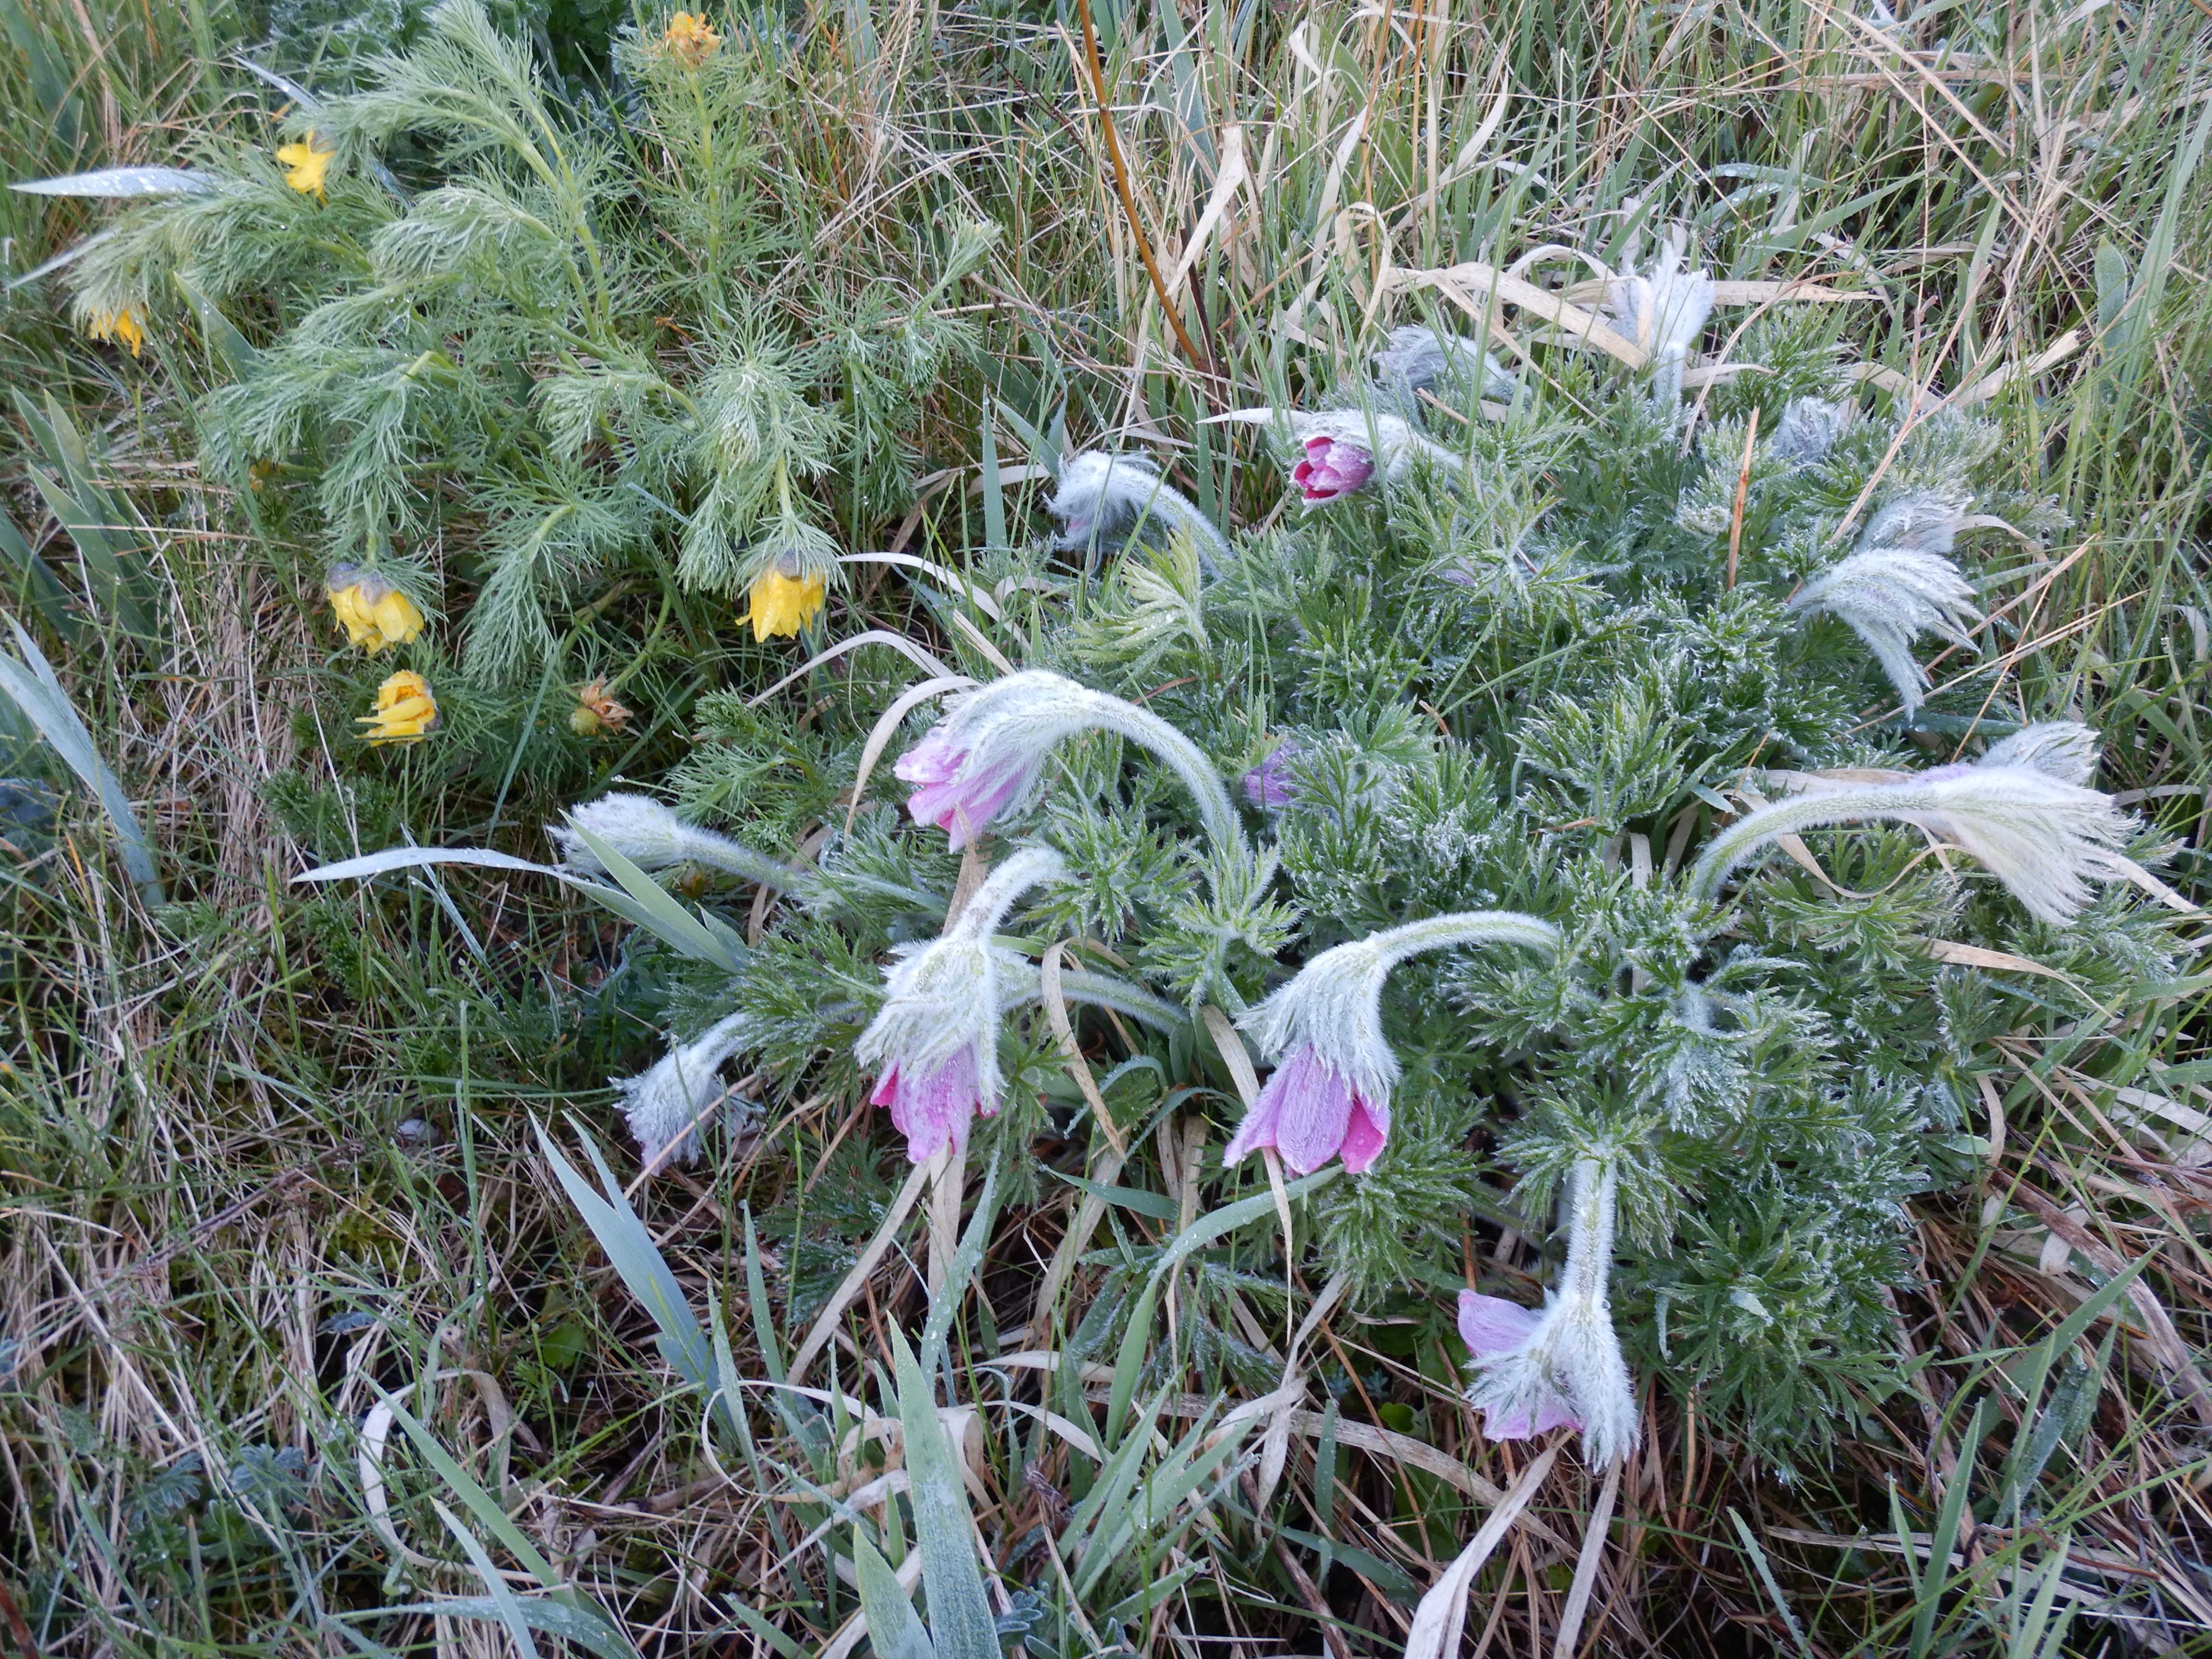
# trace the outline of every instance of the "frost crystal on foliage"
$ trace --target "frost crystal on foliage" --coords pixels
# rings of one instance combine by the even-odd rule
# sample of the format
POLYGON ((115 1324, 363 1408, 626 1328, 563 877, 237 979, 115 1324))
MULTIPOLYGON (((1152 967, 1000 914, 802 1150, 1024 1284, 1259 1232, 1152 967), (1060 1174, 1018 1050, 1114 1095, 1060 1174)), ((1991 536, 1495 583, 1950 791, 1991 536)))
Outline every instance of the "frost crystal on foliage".
POLYGON ((690 1043, 672 1044, 666 1054, 646 1073, 628 1079, 616 1079, 614 1085, 623 1095, 623 1109, 632 1134, 640 1144, 641 1162, 651 1165, 672 1145, 673 1158, 687 1164, 696 1161, 697 1147, 694 1126, 714 1104, 722 1089, 716 1068, 747 1044, 749 1020, 744 1014, 732 1014, 720 1021, 690 1043))
POLYGON ((1149 517, 1188 534, 1209 574, 1230 556, 1229 545, 1214 523, 1182 494, 1166 483, 1147 459, 1088 450, 1062 462, 1058 489, 1046 507, 1062 525, 1054 545, 1064 552, 1091 548, 1100 538, 1116 536, 1149 517))
POLYGON ((1907 717, 1919 708, 1930 679, 1911 653, 1912 641, 1922 633, 1933 633, 1967 649, 1974 645, 1967 629, 1982 621, 1971 589, 1954 563, 1938 553, 1886 545, 1853 554, 1808 583, 1790 600, 1788 608, 1808 615, 1828 613, 1848 624, 1867 646, 1898 692, 1907 717))
POLYGON ((1582 1159, 1571 1176, 1569 1248, 1565 1270, 1540 1316, 1506 1300, 1466 1291, 1460 1297, 1459 1324, 1478 1376, 1467 1397, 1485 1413, 1486 1432, 1494 1439, 1524 1438, 1560 1425, 1581 1430, 1588 1463, 1600 1468, 1634 1449, 1641 1436, 1633 1388, 1612 1320, 1607 1290, 1618 1200, 1619 1172, 1612 1160, 1582 1159))
POLYGON ((1774 428, 1770 444, 1771 453, 1778 459, 1798 466, 1810 465, 1824 459, 1851 417, 1852 409, 1849 404, 1812 397, 1802 397, 1791 400, 1774 428))

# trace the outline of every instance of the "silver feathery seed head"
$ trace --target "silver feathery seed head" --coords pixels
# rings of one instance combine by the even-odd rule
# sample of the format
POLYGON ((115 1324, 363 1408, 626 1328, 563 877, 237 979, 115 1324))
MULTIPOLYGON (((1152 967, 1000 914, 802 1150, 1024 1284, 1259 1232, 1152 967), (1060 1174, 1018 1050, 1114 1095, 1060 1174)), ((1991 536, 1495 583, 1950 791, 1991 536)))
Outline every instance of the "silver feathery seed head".
POLYGON ((1896 689, 1908 717, 1919 707, 1930 681, 1911 651, 1913 641, 1922 633, 1932 633, 1966 648, 1974 647, 1968 629, 1982 622, 1972 589, 1956 566, 1942 554, 1901 546, 1884 545, 1854 553, 1808 582, 1788 602, 1788 609, 1807 614, 1832 614, 1858 635, 1896 689))
POLYGON ((1687 228, 1678 224, 1668 227, 1654 262, 1644 274, 1630 272, 1608 279, 1606 305, 1623 334, 1650 353, 1654 363, 1663 366, 1685 363, 1699 340, 1714 305, 1714 283, 1709 272, 1682 269, 1687 246, 1687 228))
POLYGON ((1386 347, 1370 357, 1376 379, 1386 386, 1417 390, 1432 388, 1449 375, 1463 378, 1479 388, 1482 396, 1509 402, 1518 390, 1518 383, 1492 353, 1478 350, 1475 342, 1427 324, 1413 322, 1392 330, 1386 347))

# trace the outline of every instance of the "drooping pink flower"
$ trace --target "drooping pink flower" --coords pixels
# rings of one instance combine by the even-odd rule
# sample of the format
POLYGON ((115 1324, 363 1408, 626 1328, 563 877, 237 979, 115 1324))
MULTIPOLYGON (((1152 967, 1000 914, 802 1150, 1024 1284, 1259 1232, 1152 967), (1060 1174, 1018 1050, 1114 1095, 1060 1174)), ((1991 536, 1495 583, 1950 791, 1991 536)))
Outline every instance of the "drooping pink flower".
POLYGON ((1012 757, 993 767, 969 769, 969 750, 957 744, 942 726, 933 728, 892 767, 896 777, 916 786, 907 802, 915 823, 933 824, 948 831, 950 850, 960 851, 1024 790, 1030 780, 1030 770, 1012 757))
MULTIPOLYGON (((1477 1362, 1515 1350, 1528 1341, 1543 1322, 1543 1315, 1509 1300, 1464 1290, 1458 1294, 1457 1326, 1472 1358, 1477 1362)), ((1563 1426, 1579 1431, 1583 1425, 1560 1396, 1553 1395, 1524 1399, 1510 1407, 1492 1407, 1486 1412, 1486 1433, 1492 1439, 1525 1438, 1563 1426)))
POLYGON ((996 1115, 999 1103, 982 1099, 972 1049, 962 1048, 933 1066, 905 1074, 895 1064, 882 1078, 871 1097, 871 1103, 889 1108, 894 1126, 908 1138, 910 1161, 924 1164, 948 1146, 964 1152, 972 1121, 975 1115, 996 1115))
POLYGON ((1295 797, 1289 768, 1296 752, 1288 742, 1279 743, 1257 766, 1243 774, 1241 782, 1243 793, 1253 807, 1263 811, 1279 811, 1290 804, 1295 797))
POLYGON ((1317 434, 1304 440, 1304 456, 1292 470, 1292 481, 1301 488, 1304 501, 1310 506, 1331 501, 1365 486, 1376 470, 1375 458, 1368 449, 1340 438, 1317 434))
POLYGON ((1230 1164, 1263 1147, 1273 1147, 1295 1175, 1308 1175, 1340 1155, 1349 1173, 1364 1173, 1382 1150, 1389 1127, 1389 1104, 1364 1097, 1308 1043, 1290 1053, 1267 1081, 1223 1156, 1230 1164))

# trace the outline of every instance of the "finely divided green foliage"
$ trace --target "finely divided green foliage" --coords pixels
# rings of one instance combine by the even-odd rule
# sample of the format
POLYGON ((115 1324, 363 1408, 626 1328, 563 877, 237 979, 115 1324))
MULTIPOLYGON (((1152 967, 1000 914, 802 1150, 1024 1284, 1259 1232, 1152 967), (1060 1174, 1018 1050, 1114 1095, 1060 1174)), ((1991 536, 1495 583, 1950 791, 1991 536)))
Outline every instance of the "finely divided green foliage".
MULTIPOLYGON (((1271 1193, 1218 1178, 1235 1085, 1202 1034, 1157 1043, 1078 1011, 1077 1032, 1130 1156, 1107 1146, 1048 1030, 1032 1013, 1008 1040, 1021 1101, 978 1127, 1007 1207, 952 1306, 932 1387, 979 1410, 973 1505, 1030 1653, 1179 1650, 1191 1636, 1317 1644, 1307 1573, 1357 1651, 1384 1650, 1485 1506, 1388 1449, 1387 1432, 1511 1484, 1473 1433, 1449 1291, 1470 1273, 1532 1301, 1547 1273, 1542 1194, 1572 1149, 1647 1127, 1615 1310, 1656 1385, 1585 1631, 1600 1646, 1717 1649, 1796 1621, 1815 1651, 2093 1651, 2145 1630, 2185 1644, 2202 1541, 2186 1358, 2207 1333, 2196 1261, 2202 976, 2180 958, 2155 998, 2166 940, 2125 902, 2056 932, 1922 839, 1874 827, 1808 838, 1826 878, 1771 855, 1711 915, 1680 902, 1668 848, 1683 810, 1693 857, 1745 758, 1950 759, 1972 726, 2076 712, 2101 730, 2107 787, 2180 842, 2169 876, 2197 895, 2204 781, 2203 14, 2180 1, 1900 9, 1896 27, 1778 1, 1716 8, 1552 7, 1438 17, 1093 5, 1135 223, 1050 23, 985 7, 715 16, 728 71, 760 92, 710 163, 685 137, 696 107, 571 80, 572 41, 416 93, 506 100, 497 143, 459 124, 370 139, 345 100, 388 85, 359 50, 424 39, 416 8, 356 8, 325 44, 285 33, 307 7, 0 7, 10 178, 185 161, 239 181, 14 290, 0 314, 0 356, 74 415, 84 464, 42 409, 9 450, 10 592, 124 787, 179 900, 157 922, 88 802, 20 837, 6 886, 0 1396, 11 1502, 1 1590, 45 1650, 285 1652, 606 1631, 536 1590, 487 1594, 442 1503, 498 1568, 513 1549, 469 1493, 512 1516, 529 1551, 641 1639, 815 1653, 910 1559, 911 1508, 863 1504, 864 1413, 893 1409, 890 1331, 921 1323, 919 1220, 897 1239, 811 1377, 837 1398, 775 1386, 904 1162, 859 1103, 854 1039, 890 945, 935 931, 958 860, 897 820, 884 753, 849 834, 840 830, 874 716, 911 675, 865 647, 763 707, 744 698, 801 660, 732 647, 731 600, 683 586, 684 520, 728 459, 757 540, 811 526, 844 545, 888 544, 919 474, 976 459, 989 394, 999 466, 929 497, 909 545, 975 580, 1005 625, 951 591, 861 570, 826 625, 906 628, 950 662, 993 668, 956 612, 1015 659, 1143 692, 1231 774, 1286 730, 1317 805, 1268 827, 1280 868, 1255 884, 1194 874, 1171 779, 1088 740, 1062 754, 1031 833, 1079 866, 1016 919, 1019 944, 1088 937, 1164 988, 1250 998, 1315 945, 1479 895, 1581 919, 1564 964, 1409 963, 1393 979, 1389 1029, 1407 1072, 1389 1158, 1293 1203, 1301 1278, 1285 1270, 1271 1193), (1544 370, 1510 423, 1409 412, 1454 448, 1473 447, 1482 493, 1410 488, 1387 520, 1305 525, 1259 451, 1193 423, 1208 410, 1352 385, 1382 325, 1429 314, 1474 327, 1431 294, 1377 294, 1384 271, 1574 245, 1617 264, 1626 244, 1675 217, 1721 276, 1816 271, 1883 296, 1848 308, 1777 307, 1732 343, 1697 445, 1671 448, 1609 368, 1536 345, 1544 370), (743 994, 763 1024, 759 1136, 632 1194, 640 1224, 706 1328, 737 1428, 702 1442, 711 1407, 672 1395, 651 1320, 538 1157, 528 1114, 614 1133, 606 1079, 709 1021, 728 974, 504 872, 388 878, 368 892, 287 891, 302 864, 423 842, 545 855, 532 827, 616 774, 671 777, 687 807, 780 855, 829 858, 805 914, 747 887, 681 897, 738 937, 760 929, 743 994), (1831 384, 1837 362, 1875 363, 1940 393, 2012 372, 1970 411, 1998 434, 1988 453, 1923 450, 1925 426, 1887 464, 1880 495, 1972 476, 1993 514, 1965 558, 1998 616, 1902 736, 1856 638, 1778 613, 1832 554, 1900 404, 1858 396, 1870 418, 1825 483, 1777 465, 1772 410, 1831 384), (1250 1400, 1275 1388, 1322 1263, 1360 1261, 1403 1294, 1338 1309, 1313 1334, 1282 1479, 1258 1512, 1241 1483, 1084 1575, 1066 1523, 1103 1468, 1036 1412, 1150 1459, 1164 1496, 1203 1454, 1192 1395, 1250 1400), (1170 476, 1242 529, 1241 559, 1201 594, 1165 545, 1089 573, 1040 556, 1015 463, 1050 464, 1069 433, 1165 435, 1170 476), (385 663, 332 655, 312 592, 330 556, 366 553, 443 613, 402 660, 464 689, 428 746, 369 755, 343 735, 385 663), (1170 270, 1241 125, 1252 181, 1170 292, 1222 376, 1181 362, 1136 252, 1170 270), (385 1457, 398 1553, 366 1518, 359 1423, 380 1389, 409 1400, 463 1480, 410 1438, 385 1457), (68 339, 72 283, 152 308, 141 360, 68 339), (568 733, 563 682, 605 671, 641 735, 588 745, 568 733), (282 135, 345 135, 326 202, 287 190, 268 156, 282 135), (1238 1219, 1131 1307, 1175 1237, 1188 1200, 1238 1219), (1836 1439, 1778 1487, 1770 1448, 1834 1411, 1836 1439), (2055 972, 1934 964, 1924 940, 1975 941, 2055 972), (1033 1304, 1067 1218, 1097 1203, 1051 1309, 1033 1304), (324 111, 230 64, 234 37, 314 88, 324 111), (927 295, 962 264, 958 226, 1003 234, 977 279, 927 295), (1755 403, 1738 583, 1717 591, 1755 403), (1914 1088, 1832 1086, 1862 1046, 1914 1088), (246 387, 289 449, 214 417, 246 387), (1692 1031, 1668 994, 1688 979, 1724 1014, 1692 1031), (706 425, 660 387, 698 400, 711 376, 738 388, 706 425), (774 422, 814 420, 820 447, 779 451, 774 422), (654 503, 608 501, 624 478, 666 483, 654 503)), ((1531 1511, 1530 1586, 1501 1559, 1475 1586, 1498 1645, 1541 1651, 1594 1486, 1565 1455, 1531 1511)), ((9 195, 11 276, 113 226, 108 208, 9 195)))

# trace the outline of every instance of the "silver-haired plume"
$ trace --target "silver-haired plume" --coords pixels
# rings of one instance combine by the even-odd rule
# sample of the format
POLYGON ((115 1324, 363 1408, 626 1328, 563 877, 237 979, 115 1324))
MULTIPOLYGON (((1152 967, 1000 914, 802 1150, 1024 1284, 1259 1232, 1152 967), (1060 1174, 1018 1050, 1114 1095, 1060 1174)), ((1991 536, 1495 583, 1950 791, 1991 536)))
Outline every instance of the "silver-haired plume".
POLYGON ((1714 305, 1714 283, 1709 272, 1682 270, 1687 246, 1687 228, 1678 224, 1668 226, 1660 249, 1646 274, 1628 273, 1609 278, 1605 305, 1625 335, 1650 353, 1655 374, 1655 397, 1668 405, 1680 401, 1683 368, 1701 336, 1714 305))
POLYGON ((1635 1449, 1641 1435, 1633 1387, 1610 1315, 1608 1282, 1618 1202, 1619 1168, 1613 1158, 1577 1160, 1568 1183, 1569 1247, 1565 1269, 1540 1315, 1504 1299, 1464 1291, 1460 1296, 1459 1324, 1478 1376, 1467 1397, 1486 1413, 1486 1432, 1493 1439, 1526 1438, 1559 1425, 1581 1429, 1588 1465, 1599 1469, 1635 1449))
POLYGON ((1899 782, 1840 783, 1814 788, 1751 812, 1713 838, 1691 872, 1692 896, 1711 901, 1729 873, 1759 848, 1784 835, 1854 822, 1887 820, 1912 823, 1969 853, 2000 879, 2027 909, 2045 922, 2063 926, 2091 901, 2091 882, 2110 878, 2132 823, 2106 795, 2081 785, 2094 765, 2094 739, 2082 726, 2069 722, 2027 728, 1993 748, 1978 762, 1939 767, 1899 782))
POLYGON ((1975 647, 1968 629, 1982 622, 1972 590, 1955 564, 1939 554, 1891 545, 1880 545, 1853 554, 1807 583, 1789 601, 1787 609, 1806 615, 1829 614, 1845 623, 1867 646, 1896 690, 1907 718, 1918 708, 1931 682, 1911 652, 1912 642, 1922 633, 1933 633, 1969 650, 1975 647))
POLYGON ((1400 325, 1390 332, 1387 347, 1373 355, 1371 363, 1377 380, 1386 387, 1416 391, 1433 387, 1448 377, 1462 378, 1478 389, 1482 396, 1509 402, 1518 390, 1518 382, 1492 353, 1479 350, 1474 341, 1423 322, 1400 325))
POLYGON ((1062 463, 1058 488, 1046 509, 1062 522, 1054 546, 1061 552, 1094 548, 1101 537, 1115 537, 1149 519, 1188 533, 1204 569, 1211 574, 1232 555, 1224 534, 1200 508, 1164 480, 1147 459, 1086 450, 1062 463))
POLYGON ((623 1097, 623 1109, 630 1131, 640 1144, 641 1161, 650 1166, 668 1146, 674 1159, 689 1164, 698 1154, 695 1126, 714 1106, 723 1089, 716 1069, 749 1042, 747 1016, 735 1012, 714 1024, 690 1043, 672 1044, 666 1054, 647 1072, 631 1079, 612 1080, 623 1097))

